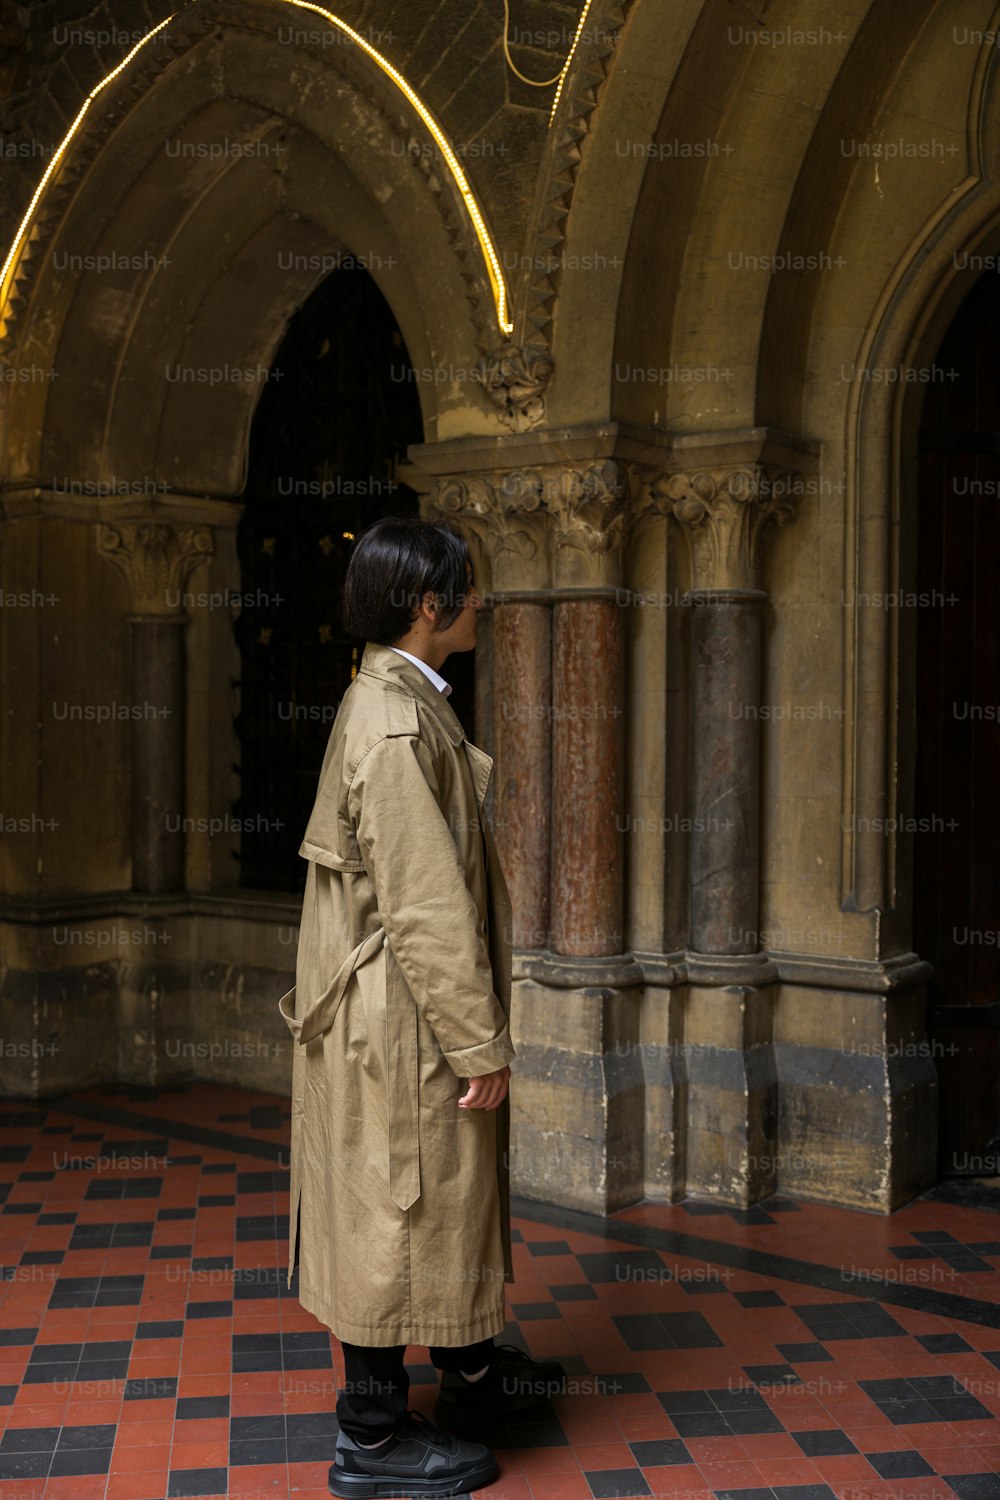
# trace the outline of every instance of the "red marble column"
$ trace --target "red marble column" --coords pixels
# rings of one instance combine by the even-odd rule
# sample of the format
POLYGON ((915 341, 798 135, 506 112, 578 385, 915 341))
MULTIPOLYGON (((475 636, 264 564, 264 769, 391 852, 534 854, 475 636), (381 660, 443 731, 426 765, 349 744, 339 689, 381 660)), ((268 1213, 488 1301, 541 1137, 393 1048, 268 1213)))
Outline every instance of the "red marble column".
POLYGON ((613 596, 601 589, 586 597, 558 597, 554 607, 553 694, 552 859, 551 883, 552 951, 569 956, 605 956, 623 951, 623 838, 621 820, 624 725, 624 657, 621 612, 613 596))
POLYGON ((551 766, 551 605, 544 600, 499 596, 493 609, 494 693, 493 712, 495 765, 497 770, 495 832, 512 902, 514 947, 527 950, 549 947, 550 770, 551 766))

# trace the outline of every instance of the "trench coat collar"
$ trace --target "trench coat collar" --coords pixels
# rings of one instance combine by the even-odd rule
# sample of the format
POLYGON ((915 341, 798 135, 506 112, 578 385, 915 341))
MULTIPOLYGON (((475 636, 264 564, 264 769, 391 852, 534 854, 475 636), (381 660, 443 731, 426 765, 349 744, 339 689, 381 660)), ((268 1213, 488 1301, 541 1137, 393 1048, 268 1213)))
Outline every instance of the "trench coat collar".
POLYGON ((466 737, 462 724, 444 696, 439 692, 420 669, 387 647, 369 641, 364 648, 359 672, 402 687, 415 697, 435 715, 453 745, 458 746, 466 737))

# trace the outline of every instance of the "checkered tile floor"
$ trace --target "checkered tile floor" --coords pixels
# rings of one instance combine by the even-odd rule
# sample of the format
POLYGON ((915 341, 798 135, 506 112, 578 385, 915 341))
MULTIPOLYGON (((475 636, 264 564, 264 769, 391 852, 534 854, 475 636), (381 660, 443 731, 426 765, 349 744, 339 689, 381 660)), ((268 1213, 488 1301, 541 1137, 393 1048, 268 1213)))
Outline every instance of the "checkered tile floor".
MULTIPOLYGON (((487 1433, 502 1474, 483 1494, 495 1500, 578 1500, 645 1495, 701 1500, 1000 1500, 1000 1219, 989 1203, 955 1205, 931 1193, 888 1218, 777 1198, 745 1213, 690 1201, 670 1208, 643 1205, 606 1219, 515 1201, 516 1284, 508 1288, 509 1326, 500 1340, 564 1362, 569 1392, 515 1425, 487 1433)), ((343 1366, 339 1345, 300 1306, 281 1274, 287 1231, 287 1103, 270 1097, 198 1085, 156 1093, 115 1087, 40 1105, 0 1100, 0 1500, 160 1500, 183 1496, 322 1498, 336 1438, 335 1401, 343 1366)), ((430 1415, 437 1380, 424 1349, 409 1350, 410 1404, 430 1415)))

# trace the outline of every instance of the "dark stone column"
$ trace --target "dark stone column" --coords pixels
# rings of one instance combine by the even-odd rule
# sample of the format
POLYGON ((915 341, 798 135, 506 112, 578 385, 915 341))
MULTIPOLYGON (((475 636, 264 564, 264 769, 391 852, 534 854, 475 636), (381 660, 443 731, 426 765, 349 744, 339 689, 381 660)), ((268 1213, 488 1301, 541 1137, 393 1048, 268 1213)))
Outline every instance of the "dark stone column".
POLYGON ((621 612, 614 597, 560 598, 554 603, 552 903, 552 951, 569 956, 603 956, 621 953, 623 940, 623 839, 621 819, 623 776, 623 653, 621 612))
POLYGON ((496 767, 496 835, 502 864, 508 875, 514 918, 513 945, 520 949, 546 948, 549 943, 549 878, 552 673, 551 654, 551 606, 547 601, 507 594, 494 600, 494 732, 496 767))
POLYGON ((691 611, 692 713, 690 880, 690 939, 685 1027, 688 1098, 686 1178, 689 1191, 744 1205, 773 1192, 777 1181, 778 1097, 773 1038, 774 965, 762 951, 759 927, 760 700, 762 678, 761 539, 768 526, 793 515, 791 492, 763 463, 666 475, 652 487, 683 527, 690 545, 692 586, 684 602, 691 611))
POLYGON ((213 551, 212 532, 206 528, 148 520, 99 527, 98 551, 124 574, 129 584, 132 608, 127 617, 130 629, 130 689, 134 716, 131 729, 132 888, 143 893, 160 893, 184 889, 185 877, 183 820, 185 815, 185 614, 181 605, 183 591, 193 568, 213 551))
POLYGON ((182 890, 185 884, 184 854, 185 688, 184 653, 186 619, 182 616, 159 617, 135 616, 129 620, 131 635, 131 701, 138 715, 131 725, 132 795, 132 885, 137 892, 158 893, 182 890))
POLYGON ((693 745, 690 946, 697 954, 728 955, 758 951, 759 825, 761 643, 761 607, 767 596, 757 589, 690 593, 693 684, 693 745))

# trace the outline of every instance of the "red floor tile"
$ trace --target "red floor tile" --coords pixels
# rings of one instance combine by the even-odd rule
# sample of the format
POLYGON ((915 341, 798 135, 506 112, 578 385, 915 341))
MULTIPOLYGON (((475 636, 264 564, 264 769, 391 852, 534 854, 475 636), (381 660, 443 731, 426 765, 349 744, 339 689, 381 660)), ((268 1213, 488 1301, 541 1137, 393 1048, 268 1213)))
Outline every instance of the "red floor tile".
MULTIPOLYGON (((632 1444, 683 1443, 692 1463, 647 1465, 644 1472, 653 1495, 711 1498, 712 1490, 826 1484, 838 1500, 955 1500, 940 1479, 886 1481, 873 1474, 864 1454, 917 1450, 941 1473, 979 1473, 1000 1466, 1000 1370, 982 1355, 1000 1350, 1000 1331, 923 1308, 881 1304, 903 1332, 863 1339, 816 1336, 799 1312, 867 1304, 896 1283, 1000 1302, 1000 1277, 953 1275, 943 1261, 931 1258, 912 1265, 893 1256, 892 1247, 918 1244, 913 1235, 942 1229, 963 1245, 997 1238, 995 1214, 923 1198, 888 1218, 799 1201, 762 1224, 741 1224, 727 1213, 691 1214, 689 1205, 637 1205, 587 1233, 524 1219, 516 1224, 526 1242, 514 1246, 519 1281, 509 1289, 509 1307, 548 1303, 548 1317, 523 1320, 519 1337, 534 1354, 574 1360, 571 1391, 552 1405, 567 1444, 499 1450, 501 1478, 484 1492, 492 1500, 590 1500, 584 1471, 637 1470, 632 1444), (783 1365, 781 1346, 817 1343, 833 1358, 793 1363, 801 1379, 791 1386, 764 1378, 758 1390, 786 1432, 680 1438, 657 1392, 753 1390, 745 1367, 783 1365), (896 1427, 857 1384, 865 1380, 937 1377, 958 1376, 986 1409, 977 1419, 896 1427), (746 1271, 621 1239, 630 1226, 692 1233, 709 1242, 788 1257, 803 1266, 803 1280, 781 1281, 766 1263, 746 1271), (698 1348, 630 1348, 631 1320, 693 1315, 720 1344, 698 1348), (670 1278, 637 1277, 626 1262, 591 1284, 579 1255, 636 1252, 670 1278), (843 1430, 861 1452, 813 1459, 803 1454, 792 1432, 843 1430), (868 1273, 834 1292, 808 1282, 809 1266, 856 1267, 868 1273), (647 1390, 614 1396, 589 1390, 612 1375, 643 1377, 647 1390), (937 1355, 916 1338, 957 1331, 971 1349, 937 1355), (594 1298, 553 1300, 552 1287, 593 1285, 594 1298), (531 1256, 528 1244, 565 1240, 565 1253, 531 1256), (741 1296, 776 1292, 781 1303, 754 1307, 741 1296)), ((236 1217, 287 1212, 287 1195, 273 1190, 242 1192, 236 1205, 200 1205, 194 1219, 169 1220, 157 1214, 237 1191, 237 1177, 271 1170, 253 1150, 253 1141, 286 1144, 288 1102, 250 1091, 194 1086, 127 1100, 131 1111, 246 1136, 249 1150, 233 1153, 171 1135, 169 1154, 201 1158, 199 1163, 139 1171, 162 1178, 158 1200, 87 1199, 88 1173, 61 1174, 44 1184, 18 1182, 22 1164, 0 1164, 0 1181, 10 1184, 9 1202, 37 1202, 77 1214, 78 1225, 152 1222, 154 1244, 192 1248, 153 1260, 146 1247, 72 1250, 58 1267, 22 1267, 33 1274, 0 1286, 0 1327, 38 1330, 32 1345, 0 1345, 0 1386, 21 1381, 33 1349, 56 1344, 133 1343, 129 1379, 175 1379, 178 1398, 229 1398, 232 1419, 332 1412, 344 1374, 341 1347, 332 1340, 333 1368, 234 1372, 232 1335, 314 1332, 322 1326, 291 1297, 239 1298, 237 1275, 284 1267, 284 1238, 235 1242, 236 1217), (144 1275, 142 1305, 48 1309, 51 1295, 61 1277, 144 1275), (180 1322, 184 1338, 136 1339, 137 1322, 180 1322), (278 1106, 281 1128, 251 1129, 248 1110, 278 1106), (191 1306, 231 1302, 207 1319, 186 1317, 191 1306), (231 1260, 232 1266, 192 1266, 191 1257, 231 1260), (215 1163, 237 1171, 204 1172, 215 1163)), ((0 1428, 118 1423, 118 1438, 107 1483, 91 1478, 17 1484, 18 1499, 163 1500, 169 1470, 226 1466, 230 1423, 221 1415, 174 1422, 174 1397, 123 1401, 124 1377, 88 1378, 83 1368, 55 1394, 47 1385, 22 1385, 12 1407, 0 1409, 0 1428)), ((328 1460, 231 1469, 228 1497, 317 1499, 327 1494, 328 1460)), ((26 1250, 64 1249, 70 1227, 27 1222, 0 1224, 0 1262, 16 1265, 26 1250)), ((59 1149, 84 1152, 136 1141, 140 1131, 61 1116, 52 1108, 49 1120, 98 1139, 76 1143, 59 1136, 59 1149)), ((429 1414, 436 1391, 424 1383, 411 1390, 412 1408, 429 1414)), ((38 1142, 35 1162, 52 1146, 32 1131, 10 1131, 11 1141, 38 1142)), ((93 1090, 85 1097, 97 1107, 114 1107, 121 1091, 93 1090)), ((408 1360, 426 1364, 426 1350, 412 1348, 408 1360)))

